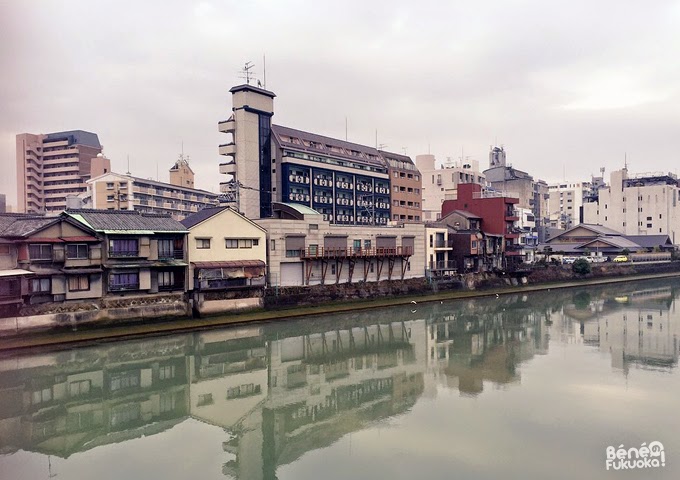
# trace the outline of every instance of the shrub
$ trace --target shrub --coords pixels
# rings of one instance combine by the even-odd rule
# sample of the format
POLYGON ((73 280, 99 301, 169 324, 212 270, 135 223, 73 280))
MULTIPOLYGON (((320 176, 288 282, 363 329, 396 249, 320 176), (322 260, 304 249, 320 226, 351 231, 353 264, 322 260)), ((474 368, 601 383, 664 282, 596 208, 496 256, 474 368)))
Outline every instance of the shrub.
POLYGON ((572 270, 575 274, 582 275, 586 275, 591 273, 591 266, 589 262, 583 258, 578 258, 572 265, 572 270))

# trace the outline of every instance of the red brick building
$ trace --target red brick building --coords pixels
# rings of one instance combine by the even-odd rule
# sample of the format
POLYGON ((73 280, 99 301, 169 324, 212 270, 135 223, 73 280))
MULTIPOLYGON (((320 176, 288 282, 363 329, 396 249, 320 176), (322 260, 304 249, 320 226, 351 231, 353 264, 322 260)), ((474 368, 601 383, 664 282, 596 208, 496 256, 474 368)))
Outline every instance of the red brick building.
POLYGON ((482 218, 481 230, 487 234, 503 235, 504 241, 504 252, 507 257, 518 257, 512 260, 518 260, 521 254, 520 245, 516 244, 520 234, 513 224, 519 220, 514 205, 518 203, 519 199, 506 196, 501 192, 484 189, 480 184, 459 184, 456 200, 445 200, 442 205, 442 219, 456 210, 468 211, 482 218))

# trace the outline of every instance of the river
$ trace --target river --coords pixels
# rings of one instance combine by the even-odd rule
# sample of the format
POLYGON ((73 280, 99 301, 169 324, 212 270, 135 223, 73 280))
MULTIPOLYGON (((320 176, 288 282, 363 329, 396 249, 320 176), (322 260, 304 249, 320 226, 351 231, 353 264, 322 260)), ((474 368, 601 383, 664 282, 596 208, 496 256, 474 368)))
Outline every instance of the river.
POLYGON ((406 306, 209 330, 66 349, 1 354, 0 361, 0 477, 4 479, 281 479, 668 479, 680 477, 680 376, 678 372, 680 312, 676 312, 680 280, 663 280, 406 306))

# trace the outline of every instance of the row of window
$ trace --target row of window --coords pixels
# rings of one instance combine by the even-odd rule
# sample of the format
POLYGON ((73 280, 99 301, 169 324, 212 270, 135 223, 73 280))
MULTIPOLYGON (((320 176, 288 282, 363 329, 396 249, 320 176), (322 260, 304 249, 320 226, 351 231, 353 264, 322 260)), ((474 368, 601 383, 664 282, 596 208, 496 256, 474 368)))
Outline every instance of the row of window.
MULTIPOLYGON (((88 291, 90 290, 90 279, 89 275, 75 275, 67 277, 67 287, 69 292, 88 291)), ((46 277, 44 278, 34 278, 30 279, 29 287, 32 294, 50 294, 52 290, 52 283, 51 278, 46 277)))
MULTIPOLYGON (((44 261, 53 261, 53 246, 50 244, 34 244, 29 246, 29 257, 31 260, 44 261)), ((66 259, 89 259, 89 248, 87 244, 68 244, 66 247, 66 259)))
MULTIPOLYGON (((225 248, 230 249, 247 249, 259 246, 259 239, 255 238, 251 239, 231 239, 227 238, 225 241, 225 248)), ((196 249, 211 249, 211 239, 207 238, 196 238, 196 249)))

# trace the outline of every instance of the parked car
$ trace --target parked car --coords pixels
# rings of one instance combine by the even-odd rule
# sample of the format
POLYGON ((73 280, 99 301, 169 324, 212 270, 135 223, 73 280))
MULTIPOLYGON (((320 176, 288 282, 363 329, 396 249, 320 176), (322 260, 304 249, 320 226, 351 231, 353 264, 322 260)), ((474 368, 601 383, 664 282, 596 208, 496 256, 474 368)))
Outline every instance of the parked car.
POLYGON ((563 256, 562 263, 565 264, 573 264, 577 259, 577 257, 569 257, 565 256, 564 258, 563 256))
POLYGON ((601 256, 589 256, 585 259, 591 263, 602 263, 607 262, 607 257, 601 256))
POLYGON ((614 256, 613 262, 618 263, 622 263, 630 261, 626 255, 619 255, 615 257, 614 256))

